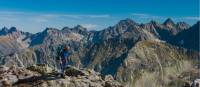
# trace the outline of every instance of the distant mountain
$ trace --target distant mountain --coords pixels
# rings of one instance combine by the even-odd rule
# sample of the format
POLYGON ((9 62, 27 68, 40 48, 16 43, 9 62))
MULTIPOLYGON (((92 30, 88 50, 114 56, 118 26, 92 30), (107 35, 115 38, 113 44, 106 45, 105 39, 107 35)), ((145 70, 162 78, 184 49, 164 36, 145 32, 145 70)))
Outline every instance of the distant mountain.
POLYGON ((21 50, 21 49, 29 47, 30 41, 30 39, 29 39, 32 35, 32 34, 27 32, 23 32, 18 30, 14 27, 12 27, 9 29, 5 27, 1 29, 0 32, 0 54, 3 55, 8 55, 17 51, 17 50, 21 50))
POLYGON ((188 29, 190 27, 189 24, 188 24, 184 22, 179 22, 176 24, 174 23, 172 19, 168 18, 163 24, 165 28, 169 30, 173 35, 175 35, 183 30, 188 29))
POLYGON ((175 24, 172 19, 168 18, 163 24, 165 26, 169 29, 174 29, 175 25, 175 24))
POLYGON ((176 87, 179 86, 183 86, 187 81, 191 81, 195 79, 196 73, 192 72, 193 70, 196 71, 197 61, 199 54, 199 22, 191 27, 187 23, 183 22, 174 23, 170 17, 162 24, 152 20, 148 23, 144 24, 140 24, 130 19, 125 19, 120 21, 115 25, 99 31, 89 31, 85 28, 80 25, 78 25, 72 28, 66 27, 60 30, 55 28, 46 28, 44 31, 34 34, 23 32, 16 29, 11 29, 3 28, 0 33, 0 55, 3 57, 0 57, 0 64, 8 66, 16 65, 19 66, 26 67, 30 66, 34 64, 48 64, 50 67, 57 68, 58 66, 56 59, 58 56, 58 52, 62 49, 63 45, 69 45, 71 54, 69 63, 74 66, 82 68, 89 68, 102 73, 103 76, 110 74, 116 79, 121 82, 128 86, 138 86, 141 84, 147 84, 152 87, 159 86, 172 86, 176 87), (184 78, 189 78, 191 80, 183 81, 184 78), (193 76, 186 75, 184 73, 189 73, 193 76), (6 51, 11 48, 13 51, 6 51), (181 79, 178 77, 184 75, 181 79))
POLYGON ((197 22, 197 23, 188 29, 183 31, 179 33, 172 39, 175 39, 171 41, 175 41, 170 43, 175 43, 177 45, 188 49, 192 49, 195 50, 200 51, 199 44, 200 46, 199 40, 200 42, 200 37, 199 39, 200 35, 200 29, 199 24, 200 26, 200 21, 197 22))
POLYGON ((14 27, 12 27, 9 29, 5 27, 3 27, 0 31, 0 36, 1 36, 13 33, 13 32, 17 32, 17 29, 14 27))

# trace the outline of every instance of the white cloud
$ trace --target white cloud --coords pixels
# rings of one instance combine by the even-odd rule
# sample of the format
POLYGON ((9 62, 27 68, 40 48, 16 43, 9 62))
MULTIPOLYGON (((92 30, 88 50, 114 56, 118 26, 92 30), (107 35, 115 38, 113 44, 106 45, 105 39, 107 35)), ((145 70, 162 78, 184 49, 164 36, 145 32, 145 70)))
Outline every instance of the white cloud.
POLYGON ((184 17, 184 19, 193 20, 200 20, 200 17, 192 16, 188 17, 184 17))
MULTIPOLYGON (((86 19, 91 18, 107 18, 111 16, 107 15, 83 15, 79 14, 81 15, 75 14, 34 14, 34 16, 33 14, 31 18, 29 18, 29 20, 34 21, 38 23, 52 21, 55 19, 83 19, 88 18, 86 19)), ((91 25, 89 26, 88 24, 88 27, 94 27, 94 24, 93 26, 91 25)))
POLYGON ((49 14, 34 14, 32 15, 27 18, 28 20, 33 21, 37 23, 41 23, 50 21, 51 19, 55 19, 61 17, 59 15, 49 14))
POLYGON ((63 17, 61 16, 65 17, 76 18, 109 18, 110 16, 111 15, 103 14, 64 14, 59 16, 63 17))
POLYGON ((168 17, 162 16, 153 15, 144 13, 132 13, 131 15, 138 18, 147 19, 166 19, 168 17))
POLYGON ((39 16, 47 18, 55 18, 62 17, 73 18, 77 19, 84 18, 108 18, 111 16, 107 14, 42 14, 39 16))
POLYGON ((23 20, 27 20, 27 19, 31 21, 37 22, 38 23, 50 21, 52 19, 62 19, 66 18, 75 19, 93 18, 95 19, 96 18, 108 18, 111 16, 107 14, 67 14, 51 13, 38 13, 28 12, 24 12, 8 11, 0 11, 0 20, 5 21, 11 21, 15 20, 16 22, 16 19, 21 20, 21 19, 23 20))
POLYGON ((111 16, 107 15, 85 15, 79 14, 81 15, 75 14, 33 14, 31 18, 28 19, 31 19, 33 21, 41 23, 41 22, 45 22, 55 19, 68 19, 66 18, 75 19, 81 19, 88 18, 86 19, 91 18, 95 18, 93 19, 98 18, 108 18, 111 16))
POLYGON ((25 14, 25 12, 21 12, 11 11, 0 11, 0 15, 16 15, 25 14))
MULTIPOLYGON (((138 18, 149 19, 166 19, 170 17, 162 16, 159 16, 153 15, 142 13, 132 13, 131 15, 138 18)), ((176 20, 176 19, 179 20, 200 20, 200 17, 194 16, 184 16, 180 17, 182 16, 178 17, 174 16, 176 17, 171 17, 172 18, 176 20)))
POLYGON ((106 14, 102 15, 85 15, 91 18, 109 18, 111 16, 109 15, 106 14))
POLYGON ((0 17, 0 20, 3 21, 17 21, 18 19, 17 18, 9 17, 0 17))
POLYGON ((40 14, 42 15, 38 15, 38 16, 46 18, 54 18, 61 17, 63 15, 53 14, 40 14))
POLYGON ((66 14, 60 16, 63 17, 72 18, 79 19, 83 17, 80 15, 67 14, 66 14))
POLYGON ((92 22, 96 20, 97 19, 107 19, 111 16, 110 15, 104 14, 70 14, 52 13, 41 13, 27 12, 23 12, 5 11, 0 11, 0 27, 3 26, 14 26, 18 27, 22 29, 28 29, 25 31, 37 32, 42 30, 39 29, 43 29, 46 27, 54 27, 61 28, 65 26, 68 26, 73 27, 73 25, 81 24, 89 30, 94 30, 100 28, 102 28, 103 27, 98 25, 92 24, 89 23, 92 22))
POLYGON ((95 29, 97 26, 98 25, 92 24, 82 24, 80 25, 88 29, 95 29))
POLYGON ((130 15, 137 16, 149 16, 149 14, 141 13, 133 13, 130 15))
POLYGON ((39 23, 41 23, 49 21, 48 19, 42 18, 33 18, 29 20, 39 23))

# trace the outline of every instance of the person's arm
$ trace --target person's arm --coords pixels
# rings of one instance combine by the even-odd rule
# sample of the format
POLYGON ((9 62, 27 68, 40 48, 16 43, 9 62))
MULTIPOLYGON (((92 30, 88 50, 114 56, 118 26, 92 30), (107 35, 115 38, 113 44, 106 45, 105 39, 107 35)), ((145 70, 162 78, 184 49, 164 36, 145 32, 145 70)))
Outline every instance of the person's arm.
POLYGON ((62 59, 61 61, 63 52, 61 49, 59 56, 59 62, 62 63, 62 59))
POLYGON ((70 55, 72 55, 72 51, 69 51, 68 54, 67 60, 68 62, 72 60, 71 59, 70 55))

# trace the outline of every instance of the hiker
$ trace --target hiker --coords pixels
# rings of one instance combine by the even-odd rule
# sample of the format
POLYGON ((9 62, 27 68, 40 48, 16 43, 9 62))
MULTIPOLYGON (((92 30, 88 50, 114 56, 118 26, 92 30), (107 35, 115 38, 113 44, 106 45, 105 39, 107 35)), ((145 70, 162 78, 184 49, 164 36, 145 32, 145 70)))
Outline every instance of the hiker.
POLYGON ((62 75, 61 73, 62 77, 64 77, 64 69, 69 63, 69 54, 70 56, 69 49, 70 49, 69 46, 65 45, 61 52, 60 57, 60 63, 61 71, 62 75))

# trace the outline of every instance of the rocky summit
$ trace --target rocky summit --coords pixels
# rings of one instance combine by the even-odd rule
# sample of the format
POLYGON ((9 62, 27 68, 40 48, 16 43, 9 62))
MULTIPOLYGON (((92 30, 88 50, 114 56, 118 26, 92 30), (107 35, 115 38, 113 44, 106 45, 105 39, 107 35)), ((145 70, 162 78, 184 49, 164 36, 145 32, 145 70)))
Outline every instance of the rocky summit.
POLYGON ((175 22, 169 17, 164 23, 160 23, 154 20, 144 24, 137 23, 128 18, 118 22, 118 23, 102 30, 96 31, 88 31, 87 29, 80 25, 71 28, 69 27, 65 27, 61 29, 53 28, 46 28, 44 31, 33 34, 21 31, 14 27, 8 28, 5 27, 0 30, 0 63, 2 66, 0 67, 1 85, 3 86, 26 87, 30 87, 34 86, 39 87, 92 87, 190 87, 199 83, 199 60, 200 56, 199 49, 199 20, 195 25, 190 25, 184 22, 175 22), (63 48, 64 44, 70 47, 69 65, 72 65, 66 68, 65 71, 66 78, 60 78, 58 71, 61 68, 56 59, 59 57, 59 53, 63 48))
POLYGON ((3 87, 124 87, 118 81, 114 80, 112 76, 110 75, 104 77, 106 78, 101 77, 101 75, 93 70, 87 69, 81 69, 81 70, 71 66, 65 68, 65 78, 61 78, 58 72, 55 71, 46 65, 44 64, 40 64, 38 65, 31 66, 26 69, 21 67, 12 66, 12 67, 1 66, 0 75, 0 86, 3 87))

